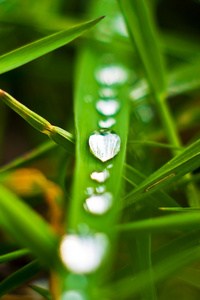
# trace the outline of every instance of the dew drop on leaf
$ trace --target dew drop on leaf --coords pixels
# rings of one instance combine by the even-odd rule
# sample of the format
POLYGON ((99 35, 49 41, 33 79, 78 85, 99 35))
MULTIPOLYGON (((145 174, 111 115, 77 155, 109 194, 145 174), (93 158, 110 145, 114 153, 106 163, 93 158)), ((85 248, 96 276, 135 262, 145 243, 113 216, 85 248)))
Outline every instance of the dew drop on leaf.
POLYGON ((113 131, 107 130, 99 130, 101 131, 96 131, 90 135, 89 140, 89 145, 91 153, 96 157, 103 162, 105 162, 111 159, 117 155, 119 153, 121 141, 119 136, 113 131))
POLYGON ((93 172, 90 176, 91 179, 100 183, 104 183, 110 176, 110 174, 108 170, 106 169, 101 172, 93 172))
POLYGON ((95 76, 97 81, 100 85, 107 86, 119 85, 120 86, 124 84, 127 80, 128 78, 128 74, 126 70, 123 66, 119 65, 109 65, 100 68, 96 71, 95 76))
POLYGON ((101 114, 105 116, 112 116, 117 114, 120 108, 120 106, 119 102, 113 99, 105 100, 101 99, 97 101, 96 106, 97 111, 101 114))
POLYGON ((86 200, 84 204, 84 207, 86 211, 96 215, 102 215, 106 213, 112 206, 113 201, 113 197, 111 193, 107 192, 100 195, 94 195, 90 197, 87 199, 86 200))
POLYGON ((107 88, 106 87, 99 89, 99 96, 100 94, 101 98, 106 98, 104 99, 109 98, 114 98, 116 97, 118 93, 116 89, 111 88, 107 88))
POLYGON ((67 269, 74 273, 79 274, 84 274, 91 273, 98 269, 102 263, 107 253, 109 245, 109 241, 106 235, 102 233, 97 233, 95 234, 81 235, 75 234, 71 234, 65 235, 61 242, 60 247, 60 255, 63 262, 67 269))
POLYGON ((109 118, 105 120, 100 120, 98 123, 99 127, 104 128, 102 129, 109 128, 110 128, 116 124, 116 120, 113 118, 109 118))

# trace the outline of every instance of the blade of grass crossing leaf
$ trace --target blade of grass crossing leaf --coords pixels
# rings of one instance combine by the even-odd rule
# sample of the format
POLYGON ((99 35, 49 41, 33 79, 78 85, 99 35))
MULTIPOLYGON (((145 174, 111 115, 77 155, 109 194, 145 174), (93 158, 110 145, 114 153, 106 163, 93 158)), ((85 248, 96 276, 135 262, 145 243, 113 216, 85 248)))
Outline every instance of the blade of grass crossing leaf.
POLYGON ((172 215, 160 217, 157 218, 134 222, 129 223, 125 223, 117 226, 117 230, 121 232, 128 232, 131 234, 149 233, 154 234, 152 233, 157 233, 170 232, 173 230, 184 230, 188 231, 194 230, 199 228, 200 230, 200 213, 196 212, 190 212, 182 214, 177 214, 177 213, 172 215))
MULTIPOLYGON (((154 267, 154 278, 155 282, 160 282, 165 279, 170 277, 170 278, 183 268, 189 264, 196 261, 200 258, 200 246, 192 248, 182 252, 169 257, 164 261, 154 267)), ((111 299, 124 299, 132 297, 138 295, 144 287, 144 282, 147 286, 152 278, 147 277, 147 271, 134 278, 130 277, 110 287, 110 290, 106 290, 106 294, 110 296, 111 299)))
MULTIPOLYGON (((160 205, 164 206, 164 203, 170 203, 170 206, 177 207, 178 205, 174 199, 166 193, 162 191, 157 191, 157 192, 144 199, 145 201, 145 205, 151 206, 155 208, 157 210, 160 205)), ((134 186, 135 187, 145 180, 146 178, 143 174, 134 168, 129 165, 125 163, 124 165, 123 174, 124 179, 134 186)))
POLYGON ((148 196, 152 193, 160 189, 166 185, 177 180, 189 172, 199 167, 200 163, 200 139, 198 141, 186 148, 183 152, 172 159, 151 175, 139 185, 123 199, 122 204, 125 207, 130 205, 148 196))
POLYGON ((9 171, 26 165, 27 164, 39 158, 45 154, 46 154, 57 147, 57 143, 56 145, 53 141, 48 141, 40 145, 33 150, 15 159, 7 164, 0 167, 0 173, 9 171))
MULTIPOLYGON (((136 48, 146 71, 149 82, 154 92, 156 103, 161 120, 168 138, 171 144, 178 147, 181 145, 178 135, 177 135, 174 123, 169 111, 167 104, 165 101, 166 93, 166 82, 163 59, 157 43, 158 38, 151 13, 147 3, 143 0, 118 0, 127 25, 129 31, 130 37, 133 41, 136 48)), ((178 152, 173 149, 173 153, 175 154, 178 152)))
POLYGON ((53 299, 49 291, 43 288, 33 285, 29 285, 30 288, 42 296, 46 299, 48 300, 52 300, 53 299))
POLYGON ((0 285, 0 297, 1 297, 12 291, 21 285, 29 280, 38 273, 42 270, 42 267, 37 260, 34 261, 28 264, 14 273, 12 274, 1 282, 0 285))
POLYGON ((15 195, 2 186, 0 186, 0 225, 2 229, 11 234, 14 239, 23 246, 24 246, 28 249, 45 263, 49 266, 58 270, 60 269, 60 261, 57 255, 58 238, 53 232, 45 221, 15 195))
POLYGON ((145 284, 146 278, 144 278, 143 287, 140 292, 142 297, 140 298, 144 299, 155 300, 157 299, 156 294, 155 286, 154 285, 153 272, 151 260, 151 235, 149 234, 144 234, 142 235, 136 239, 137 250, 138 260, 138 264, 140 269, 140 273, 141 273, 145 272, 147 276, 148 280, 148 284, 145 284))
POLYGON ((53 126, 46 120, 45 119, 29 109, 24 105, 19 102, 7 93, 1 90, 0 91, 0 100, 1 100, 5 103, 23 118, 32 126, 39 131, 45 134, 56 143, 62 147, 68 152, 72 154, 74 153, 74 136, 61 128, 54 126, 53 126))
POLYGON ((164 70, 163 61, 157 42, 158 39, 155 33, 155 27, 153 23, 153 19, 147 6, 147 3, 143 0, 133 0, 135 1, 127 0, 118 0, 126 22, 130 37, 134 43, 145 68, 149 80, 154 91, 156 95, 161 95, 165 94, 166 90, 166 83, 164 70))
POLYGON ((30 251, 26 249, 19 249, 21 250, 14 251, 10 253, 5 254, 0 256, 0 264, 10 261, 11 261, 26 255, 31 253, 30 252, 30 251))
POLYGON ((92 27, 100 21, 103 17, 97 19, 70 29, 59 32, 51 35, 39 40, 20 48, 6 54, 0 57, 0 74, 4 73, 11 70, 23 65, 37 58, 58 48, 70 42, 92 27))

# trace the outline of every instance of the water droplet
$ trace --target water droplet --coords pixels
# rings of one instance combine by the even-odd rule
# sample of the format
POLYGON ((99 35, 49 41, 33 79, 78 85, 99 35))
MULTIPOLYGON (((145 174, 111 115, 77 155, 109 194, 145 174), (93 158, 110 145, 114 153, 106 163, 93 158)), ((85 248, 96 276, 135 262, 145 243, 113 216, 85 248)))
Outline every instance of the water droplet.
POLYGON ((109 118, 107 119, 104 121, 105 120, 100 120, 98 123, 99 127, 106 129, 104 128, 110 128, 116 124, 116 120, 113 118, 109 118))
POLYGON ((90 196, 90 195, 94 194, 94 188, 92 187, 87 187, 85 191, 85 194, 90 196))
POLYGON ((118 93, 116 89, 106 88, 101 88, 99 91, 99 96, 100 94, 101 98, 114 98, 116 97, 118 93))
POLYGON ((84 96, 84 100, 86 103, 90 103, 94 100, 93 99, 92 95, 87 94, 89 95, 84 96))
POLYGON ((106 168, 107 169, 111 169, 113 166, 113 164, 109 164, 106 168))
POLYGON ((104 183, 110 176, 110 175, 109 171, 105 169, 105 170, 102 171, 104 172, 93 172, 90 176, 91 179, 96 181, 100 183, 104 183))
POLYGON ((61 300, 86 300, 86 298, 83 294, 78 291, 73 290, 69 290, 71 291, 68 291, 61 296, 61 300))
POLYGON ((60 247, 60 252, 61 258, 66 267, 71 271, 78 274, 84 274, 94 272, 101 264, 108 250, 109 243, 108 239, 106 235, 102 233, 97 233, 92 235, 83 235, 71 234, 64 236, 61 242, 60 247))
POLYGON ((85 201, 84 206, 85 210, 93 214, 97 215, 101 215, 107 212, 111 207, 113 202, 113 198, 111 193, 107 192, 101 195, 96 195, 92 196, 85 201))
POLYGON ((105 186, 103 185, 101 186, 100 186, 96 188, 96 192, 99 194, 101 194, 105 192, 105 186))
POLYGON ((102 100, 98 100, 98 102, 96 104, 96 108, 99 113, 105 116, 112 116, 118 113, 120 106, 119 102, 113 99, 106 100, 100 99, 102 100))
POLYGON ((100 68, 97 70, 95 75, 96 79, 100 85, 108 86, 117 85, 122 85, 126 82, 128 78, 128 74, 126 70, 123 66, 119 65, 110 65, 100 68))
POLYGON ((89 144, 90 150, 95 157, 96 157, 103 162, 107 161, 111 159, 119 153, 121 141, 119 136, 113 131, 105 130, 99 130, 101 131, 96 131, 92 134, 90 135, 89 140, 89 144))
POLYGON ((154 188, 159 184, 164 181, 170 179, 172 177, 176 176, 176 173, 174 172, 168 175, 163 178, 162 178, 148 187, 147 187, 145 191, 147 192, 154 188))

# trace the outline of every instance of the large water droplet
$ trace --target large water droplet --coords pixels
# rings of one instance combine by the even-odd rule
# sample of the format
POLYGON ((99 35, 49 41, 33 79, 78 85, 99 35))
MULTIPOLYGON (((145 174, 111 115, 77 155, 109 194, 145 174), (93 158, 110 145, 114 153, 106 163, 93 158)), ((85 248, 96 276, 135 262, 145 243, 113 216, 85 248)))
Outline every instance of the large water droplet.
POLYGON ((99 130, 101 131, 96 131, 92 134, 90 135, 89 140, 90 151, 91 151, 93 155, 103 162, 107 161, 111 159, 119 153, 121 141, 119 136, 113 131, 105 130, 99 130))
POLYGON ((91 179, 96 181, 100 183, 104 183, 110 176, 110 174, 108 170, 106 169, 101 172, 93 172, 90 176, 91 179))
POLYGON ((109 128, 110 128, 116 124, 116 120, 113 118, 109 118, 105 120, 100 120, 98 123, 99 127, 104 128, 102 129, 109 128))
POLYGON ((120 106, 119 102, 113 99, 104 100, 102 99, 100 100, 98 100, 96 104, 96 108, 98 112, 105 116, 111 116, 116 115, 120 108, 120 106))
POLYGON ((105 88, 101 88, 99 91, 99 95, 102 97, 100 98, 114 98, 116 97, 118 93, 116 89, 114 89, 103 87, 105 88))
POLYGON ((73 290, 69 290, 71 291, 68 291, 61 296, 61 300, 86 300, 86 298, 83 294, 78 291, 73 290))
POLYGON ((100 85, 108 86, 117 85, 122 85, 126 82, 128 78, 128 74, 126 70, 123 66, 119 65, 109 65, 111 66, 106 66, 98 69, 96 72, 95 77, 96 75, 96 79, 100 85))
POLYGON ((94 272, 101 264, 108 250, 109 243, 108 239, 106 235, 102 233, 98 233, 93 235, 83 235, 71 234, 64 236, 61 242, 60 247, 60 252, 61 258, 66 267, 71 271, 78 274, 84 274, 94 272))
POLYGON ((92 196, 85 201, 84 206, 85 210, 93 214, 97 215, 101 215, 105 213, 111 208, 113 200, 112 194, 108 192, 105 193, 101 195, 96 195, 92 196))

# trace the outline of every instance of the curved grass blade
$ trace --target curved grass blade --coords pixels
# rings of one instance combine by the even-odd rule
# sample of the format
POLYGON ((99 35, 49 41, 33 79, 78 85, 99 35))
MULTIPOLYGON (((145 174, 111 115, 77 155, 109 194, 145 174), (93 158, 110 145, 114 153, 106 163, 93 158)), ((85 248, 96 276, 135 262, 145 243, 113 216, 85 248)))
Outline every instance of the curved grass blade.
POLYGON ((97 19, 83 24, 70 29, 59 32, 51 35, 39 40, 1 56, 0 57, 0 74, 4 73, 11 70, 23 65, 37 58, 58 48, 70 42, 89 29, 99 22, 103 17, 97 19))
MULTIPOLYGON (((200 257, 200 246, 191 248, 181 252, 182 253, 177 253, 171 256, 168 256, 166 260, 163 261, 154 267, 154 282, 160 282, 169 277, 170 278, 182 269, 193 262, 197 261, 200 257)), ((129 277, 117 283, 110 287, 110 289, 105 291, 106 295, 107 295, 112 299, 130 299, 130 297, 136 296, 144 287, 150 283, 151 278, 147 277, 147 272, 144 272, 136 277, 129 277)))
POLYGON ((145 140, 131 140, 127 142, 129 143, 127 144, 135 144, 155 147, 159 147, 168 149, 183 150, 184 148, 185 147, 180 147, 168 144, 151 141, 145 140))
POLYGON ((200 270, 192 268, 190 268, 186 270, 179 275, 178 274, 178 278, 182 279, 184 281, 190 285, 191 285, 199 289, 200 289, 200 279, 199 281, 200 275, 200 270))
POLYGON ((168 82, 168 92, 169 96, 173 96, 178 95, 183 93, 187 93, 195 90, 200 89, 200 60, 195 60, 192 65, 190 65, 182 66, 177 69, 171 74, 170 74, 168 82))
POLYGON ((200 213, 196 212, 187 212, 189 213, 179 214, 175 214, 167 216, 159 217, 152 219, 145 220, 134 222, 122 224, 118 225, 116 229, 123 232, 130 232, 130 234, 152 233, 159 233, 168 232, 174 230, 182 230, 189 231, 197 229, 200 229, 200 213))
POLYGON ((16 112, 23 118, 32 126, 39 131, 47 135, 51 139, 66 150, 69 153, 73 154, 74 152, 74 136, 66 131, 58 127, 54 126, 53 126, 46 120, 45 119, 29 109, 24 105, 19 102, 7 93, 1 90, 0 91, 0 99, 16 112))
POLYGON ((152 193, 160 189, 166 185, 177 180, 178 179, 189 172, 199 167, 200 163, 200 139, 193 144, 186 148, 183 152, 172 159, 151 175, 145 180, 122 200, 122 206, 128 206, 148 196, 152 193))
MULTIPOLYGON (((141 279, 141 282, 143 279, 143 283, 140 284, 144 286, 143 287, 140 292, 142 299, 156 300, 157 299, 155 287, 154 282, 154 276, 152 267, 151 254, 151 235, 147 233, 147 235, 145 232, 145 234, 138 236, 136 240, 138 262, 140 273, 146 272, 145 273, 147 277, 141 279), (148 282, 146 285, 146 278, 147 278, 148 278, 148 282)), ((133 257, 136 253, 132 253, 133 257)))
POLYGON ((40 145, 33 150, 15 159, 7 164, 0 167, 0 173, 6 172, 24 166, 42 156, 45 154, 46 154, 57 147, 57 143, 56 145, 53 141, 48 141, 40 145))
POLYGON ((11 261, 26 255, 31 253, 30 252, 28 249, 19 249, 21 250, 14 251, 10 253, 5 254, 0 256, 0 264, 10 261, 11 261))
POLYGON ((13 238, 20 244, 28 249, 35 255, 43 261, 46 265, 58 270, 60 267, 60 261, 57 254, 58 238, 53 232, 45 221, 15 195, 2 186, 0 186, 0 225, 2 229, 11 234, 13 238))
POLYGON ((130 38, 133 42, 143 63, 145 69, 150 83, 154 92, 159 98, 165 96, 166 88, 166 81, 164 67, 163 59, 161 55, 157 41, 159 40, 157 36, 155 26, 147 3, 143 0, 133 0, 135 1, 127 0, 118 0, 120 7, 125 18, 126 23, 130 38))
POLYGON ((43 288, 33 285, 29 285, 30 288, 42 296, 46 299, 49 300, 53 300, 53 299, 49 291, 43 288))
MULTIPOLYGON (((158 191, 151 195, 146 198, 143 199, 148 201, 145 202, 145 205, 151 206, 155 208, 157 210, 160 205, 164 205, 164 203, 171 203, 170 206, 177 207, 178 205, 176 201, 166 193, 162 191, 158 191)), ((129 165, 125 163, 125 167, 123 171, 123 176, 125 180, 135 187, 136 187, 147 178, 140 172, 134 168, 129 165)))
POLYGON ((35 260, 25 266, 9 276, 0 283, 0 297, 1 297, 12 291, 21 285, 29 280, 43 269, 43 267, 39 264, 38 260, 35 260))

